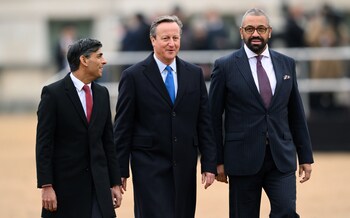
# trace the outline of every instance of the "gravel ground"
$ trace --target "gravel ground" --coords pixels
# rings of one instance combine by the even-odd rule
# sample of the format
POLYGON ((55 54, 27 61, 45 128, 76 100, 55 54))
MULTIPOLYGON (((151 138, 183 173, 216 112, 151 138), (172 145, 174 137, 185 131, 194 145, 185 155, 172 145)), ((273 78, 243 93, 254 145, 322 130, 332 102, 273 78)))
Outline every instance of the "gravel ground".
MULTIPOLYGON (((36 118, 35 114, 26 114, 22 115, 0 115, 0 200, 0 218, 36 218, 40 217, 41 204, 41 192, 36 187, 35 160, 35 148, 36 118)), ((350 153, 329 153, 315 152, 315 162, 311 180, 304 184, 298 184, 297 189, 297 208, 300 215, 305 218, 350 218, 350 186, 348 185, 350 180, 350 153)), ((197 209, 196 218, 224 218, 228 217, 228 185, 221 183, 215 183, 205 191, 198 179, 198 186, 197 209)), ((128 190, 125 194, 123 200, 122 207, 116 210, 119 218, 133 218, 133 213, 132 185, 130 180, 128 184, 128 190)), ((268 217, 269 209, 269 204, 264 194, 261 207, 261 217, 268 217)))

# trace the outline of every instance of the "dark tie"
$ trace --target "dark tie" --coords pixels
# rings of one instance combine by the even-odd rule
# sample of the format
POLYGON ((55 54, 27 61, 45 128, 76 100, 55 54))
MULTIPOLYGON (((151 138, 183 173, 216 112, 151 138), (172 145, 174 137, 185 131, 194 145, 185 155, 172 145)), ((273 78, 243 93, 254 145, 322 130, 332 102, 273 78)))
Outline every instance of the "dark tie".
POLYGON ((92 101, 92 97, 89 86, 84 84, 83 89, 85 93, 86 105, 86 113, 87 121, 90 122, 91 115, 92 109, 92 105, 93 105, 92 101))
POLYGON ((257 60, 257 71, 258 81, 260 92, 260 94, 262 98, 266 108, 268 108, 270 104, 272 96, 272 92, 269 80, 265 70, 264 69, 262 65, 261 60, 263 56, 256 56, 257 60))
POLYGON ((173 104, 175 100, 175 89, 173 76, 171 67, 170 66, 166 66, 166 68, 165 68, 168 73, 167 74, 165 81, 165 85, 167 89, 172 102, 173 104))

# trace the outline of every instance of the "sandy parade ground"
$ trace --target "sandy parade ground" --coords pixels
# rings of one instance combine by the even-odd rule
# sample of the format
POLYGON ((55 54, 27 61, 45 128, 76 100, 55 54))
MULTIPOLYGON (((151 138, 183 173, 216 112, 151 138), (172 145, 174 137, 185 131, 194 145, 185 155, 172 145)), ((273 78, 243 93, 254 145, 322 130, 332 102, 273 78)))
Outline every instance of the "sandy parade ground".
MULTIPOLYGON (((40 197, 41 193, 36 187, 35 154, 36 114, 24 114, 22 115, 0 115, 0 218, 36 218, 40 217, 41 201, 40 197)), ((297 190, 297 206, 299 214, 304 218, 350 218, 350 153, 335 153, 315 152, 315 162, 311 180, 303 185, 298 183, 297 190)), ((209 189, 205 190, 200 183, 200 177, 198 173, 198 180, 197 209, 196 218, 223 218, 228 217, 228 185, 221 183, 214 183, 209 189)), ((122 207, 116 210, 119 218, 133 218, 133 212, 132 185, 130 179, 128 182, 128 189, 123 198, 122 207)), ((268 217, 269 209, 268 203, 264 194, 261 209, 261 217, 268 217)))

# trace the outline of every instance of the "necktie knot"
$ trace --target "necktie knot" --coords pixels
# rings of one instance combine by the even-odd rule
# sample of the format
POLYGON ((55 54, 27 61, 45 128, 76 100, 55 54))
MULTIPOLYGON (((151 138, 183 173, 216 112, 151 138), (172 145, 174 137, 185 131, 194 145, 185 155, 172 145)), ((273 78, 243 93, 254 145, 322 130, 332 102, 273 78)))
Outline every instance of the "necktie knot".
POLYGON ((84 85, 83 88, 84 92, 87 93, 85 92, 90 92, 90 89, 88 85, 84 85))
POLYGON ((259 56, 256 56, 257 61, 260 62, 261 62, 263 56, 261 55, 257 55, 259 56))
POLYGON ((172 69, 168 64, 165 68, 165 69, 167 72, 172 74, 172 69))

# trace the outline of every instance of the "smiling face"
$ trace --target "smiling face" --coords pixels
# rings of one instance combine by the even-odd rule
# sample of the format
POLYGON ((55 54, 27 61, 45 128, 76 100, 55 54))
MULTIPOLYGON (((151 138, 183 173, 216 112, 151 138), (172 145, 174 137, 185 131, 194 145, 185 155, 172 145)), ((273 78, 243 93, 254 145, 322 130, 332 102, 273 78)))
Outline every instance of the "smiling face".
POLYGON ((240 31, 241 37, 249 49, 253 51, 253 52, 257 54, 261 54, 265 49, 269 39, 271 36, 272 29, 269 25, 268 20, 265 16, 259 15, 260 16, 251 15, 247 15, 243 21, 242 22, 242 26, 240 27, 240 31))
POLYGON ((92 81, 101 77, 102 77, 103 68, 106 63, 107 65, 107 62, 103 55, 101 48, 96 51, 97 52, 92 52, 89 57, 80 56, 83 58, 85 58, 85 60, 83 60, 86 64, 85 63, 86 69, 86 77, 90 78, 91 82, 92 81))
POLYGON ((181 32, 180 29, 179 25, 175 22, 163 22, 158 25, 156 29, 156 33, 155 37, 151 36, 151 41, 153 46, 154 52, 157 58, 164 63, 168 65, 172 63, 179 51, 180 47, 181 32))

